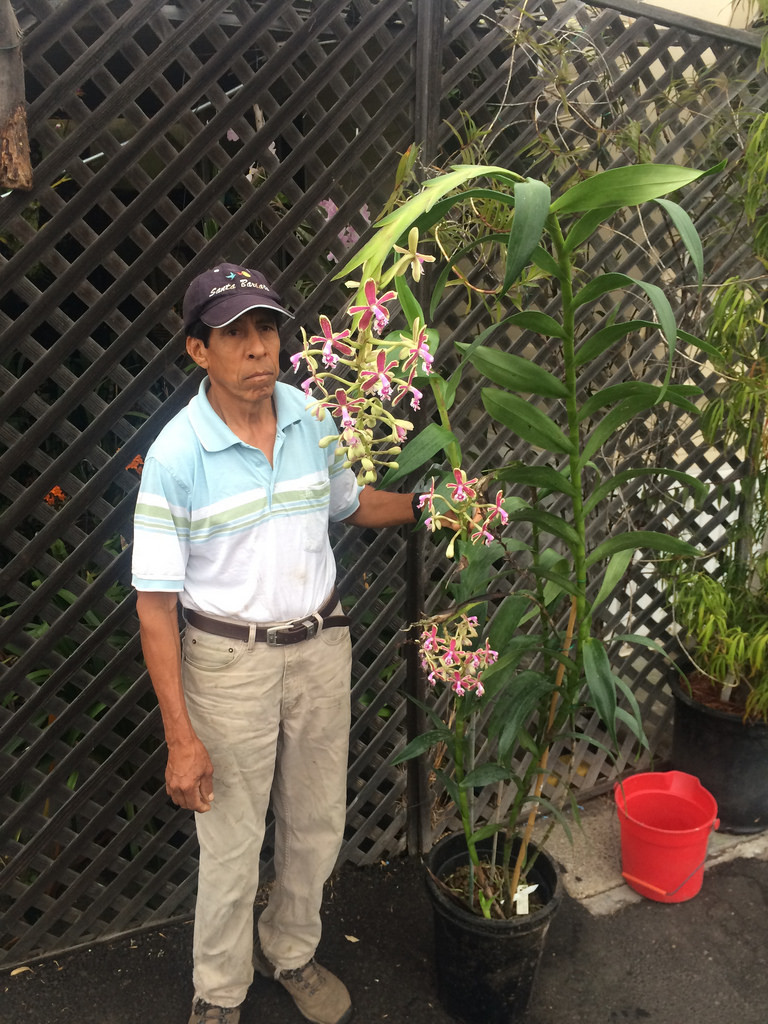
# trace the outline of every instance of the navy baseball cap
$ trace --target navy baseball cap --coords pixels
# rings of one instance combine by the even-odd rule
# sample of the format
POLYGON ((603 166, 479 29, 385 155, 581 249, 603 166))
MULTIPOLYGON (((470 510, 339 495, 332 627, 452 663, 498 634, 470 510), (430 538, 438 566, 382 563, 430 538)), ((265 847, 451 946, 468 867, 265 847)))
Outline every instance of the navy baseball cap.
POLYGON ((246 312, 256 308, 266 308, 292 318, 292 314, 284 309, 277 294, 261 272, 230 263, 222 263, 201 274, 192 281, 185 294, 183 302, 183 320, 186 328, 199 321, 212 328, 224 327, 246 312))

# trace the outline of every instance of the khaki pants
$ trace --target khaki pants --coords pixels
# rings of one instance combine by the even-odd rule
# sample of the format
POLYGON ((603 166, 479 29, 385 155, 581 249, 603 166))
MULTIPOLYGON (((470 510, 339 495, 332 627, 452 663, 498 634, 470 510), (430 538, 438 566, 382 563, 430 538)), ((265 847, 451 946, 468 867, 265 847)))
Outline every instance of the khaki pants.
POLYGON ((259 861, 270 794, 276 823, 275 852, 276 881, 258 925, 264 953, 280 970, 301 967, 313 956, 321 934, 320 911, 323 887, 336 862, 345 824, 350 705, 351 646, 348 627, 334 627, 305 642, 279 647, 235 641, 186 627, 182 675, 192 725, 209 752, 214 768, 214 801, 210 811, 196 815, 200 862, 194 937, 194 996, 225 1007, 242 1004, 253 976, 253 905, 259 882, 259 861))

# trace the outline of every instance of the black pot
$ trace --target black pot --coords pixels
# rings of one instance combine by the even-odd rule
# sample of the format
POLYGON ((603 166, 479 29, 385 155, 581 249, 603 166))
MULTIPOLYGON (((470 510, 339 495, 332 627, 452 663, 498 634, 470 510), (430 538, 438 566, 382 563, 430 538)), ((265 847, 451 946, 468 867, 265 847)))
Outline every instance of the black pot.
POLYGON ((696 776, 717 802, 721 831, 743 834, 759 832, 768 828, 768 725, 763 722, 744 722, 740 716, 710 708, 692 699, 684 687, 673 677, 670 683, 675 702, 671 761, 674 768, 696 776))
MULTIPOLYGON (((540 853, 528 877, 529 884, 537 883, 545 905, 529 914, 502 920, 482 918, 453 900, 428 873, 427 886, 433 909, 437 984, 440 1000, 447 1012, 470 1024, 511 1024, 521 1019, 529 1003, 550 922, 559 907, 562 898, 559 874, 553 861, 546 854, 540 853)), ((435 845, 427 856, 427 866, 438 879, 446 878, 469 860, 463 833, 446 836, 435 845)), ((492 839, 477 845, 481 858, 490 854, 492 839)))

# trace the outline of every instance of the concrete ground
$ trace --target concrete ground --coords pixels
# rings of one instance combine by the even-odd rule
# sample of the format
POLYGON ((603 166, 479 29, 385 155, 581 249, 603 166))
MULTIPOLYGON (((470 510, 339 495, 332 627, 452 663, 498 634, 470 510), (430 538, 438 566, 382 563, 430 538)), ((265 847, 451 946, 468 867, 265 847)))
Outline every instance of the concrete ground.
MULTIPOLYGON (((619 826, 611 797, 587 803, 571 845, 559 836, 550 847, 563 866, 566 896, 550 930, 530 1011, 518 1024, 609 1024, 644 1020, 656 1024, 768 1024, 768 833, 752 837, 713 835, 700 893, 687 902, 664 904, 638 896, 622 880, 619 826)), ((453 1019, 440 1004, 434 982, 431 915, 419 860, 404 858, 365 868, 344 867, 328 886, 319 958, 344 978, 354 998, 357 1024, 451 1024, 453 1019)), ((191 925, 183 923, 81 948, 55 957, 30 962, 19 971, 0 971, 0 1023, 13 1024, 187 1024, 191 997, 190 974, 191 925)), ((241 1024, 301 1024, 302 1019, 278 984, 257 977, 243 1006, 241 1024)))
MULTIPOLYGON (((624 882, 621 871, 621 830, 613 796, 604 796, 590 801, 582 811, 580 825, 573 825, 570 839, 561 828, 554 831, 546 847, 564 868, 563 881, 567 892, 595 917, 610 914, 630 905, 648 901, 624 882)), ((741 858, 768 860, 768 831, 754 835, 736 835, 713 832, 709 840, 704 875, 704 886, 713 867, 741 858)), ((768 1024, 768 1006, 764 1023, 768 1024)))

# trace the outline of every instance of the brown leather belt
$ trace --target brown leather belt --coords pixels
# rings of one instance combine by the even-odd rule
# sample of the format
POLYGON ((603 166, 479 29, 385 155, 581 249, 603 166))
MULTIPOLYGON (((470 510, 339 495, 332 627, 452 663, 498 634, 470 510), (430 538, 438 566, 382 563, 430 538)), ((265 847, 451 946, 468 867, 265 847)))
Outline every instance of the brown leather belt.
MULTIPOLYGON (((316 615, 322 620, 322 629, 349 625, 349 619, 344 615, 329 615, 340 601, 335 587, 328 601, 313 615, 292 622, 284 626, 267 626, 255 625, 253 632, 253 640, 275 646, 295 644, 314 637, 319 631, 316 615)), ((184 614, 187 622, 194 627, 215 635, 247 642, 251 639, 253 626, 246 624, 240 624, 214 619, 191 609, 186 609, 184 614)))

